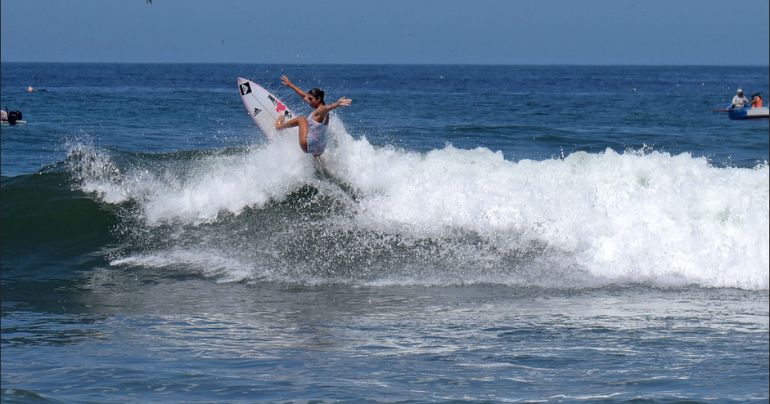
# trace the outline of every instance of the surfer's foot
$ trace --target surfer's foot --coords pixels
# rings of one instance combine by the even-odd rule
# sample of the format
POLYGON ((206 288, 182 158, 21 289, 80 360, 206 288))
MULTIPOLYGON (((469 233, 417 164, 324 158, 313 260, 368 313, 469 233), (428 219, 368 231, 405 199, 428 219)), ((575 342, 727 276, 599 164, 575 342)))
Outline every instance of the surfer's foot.
POLYGON ((282 115, 278 117, 275 123, 275 128, 278 129, 282 129, 282 127, 285 117, 286 116, 282 115))

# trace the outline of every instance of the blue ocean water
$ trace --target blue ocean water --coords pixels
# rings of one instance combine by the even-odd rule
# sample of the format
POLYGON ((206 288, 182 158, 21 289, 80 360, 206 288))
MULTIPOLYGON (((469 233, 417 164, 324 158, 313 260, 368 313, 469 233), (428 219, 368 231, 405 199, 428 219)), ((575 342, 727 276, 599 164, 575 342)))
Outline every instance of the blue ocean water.
POLYGON ((737 88, 769 94, 768 67, 624 66, 174 65, 2 63, 2 106, 22 111, 27 124, 1 127, 2 402, 105 402, 118 401, 223 402, 768 402, 768 317, 769 217, 768 120, 731 121, 722 112, 737 88), (330 125, 331 140, 320 167, 287 136, 268 143, 247 115, 234 84, 239 75, 260 83, 300 112, 310 112, 278 79, 284 73, 303 88, 322 87, 330 100, 350 96, 353 106, 338 110, 330 125))

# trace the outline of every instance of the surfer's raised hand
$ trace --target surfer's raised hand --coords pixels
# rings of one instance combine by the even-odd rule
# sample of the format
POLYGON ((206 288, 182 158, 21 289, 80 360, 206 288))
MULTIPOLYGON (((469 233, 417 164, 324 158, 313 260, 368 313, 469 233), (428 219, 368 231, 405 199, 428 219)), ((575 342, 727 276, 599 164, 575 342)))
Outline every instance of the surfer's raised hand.
POLYGON ((352 103, 352 99, 350 99, 345 97, 341 97, 337 102, 338 105, 341 106, 350 106, 352 103))
POLYGON ((307 98, 307 94, 300 88, 292 83, 289 78, 285 75, 284 74, 281 78, 282 83, 290 88, 296 93, 303 98, 307 98))

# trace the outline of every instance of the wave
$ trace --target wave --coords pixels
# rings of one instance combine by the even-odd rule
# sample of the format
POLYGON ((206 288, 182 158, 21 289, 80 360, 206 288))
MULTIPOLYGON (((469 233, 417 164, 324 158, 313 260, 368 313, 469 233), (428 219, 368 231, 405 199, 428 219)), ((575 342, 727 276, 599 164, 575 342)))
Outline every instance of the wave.
POLYGON ((511 161, 486 148, 466 150, 448 146, 422 154, 391 147, 374 147, 365 137, 353 138, 336 118, 331 124, 332 141, 320 164, 298 150, 295 139, 288 137, 242 149, 155 155, 130 154, 74 144, 63 167, 75 191, 92 197, 99 211, 110 211, 120 219, 111 232, 120 248, 110 250, 108 260, 113 267, 141 271, 200 274, 222 281, 272 281, 296 283, 321 283, 445 285, 481 283, 568 288, 597 287, 640 283, 659 287, 700 286, 768 290, 769 243, 768 164, 752 168, 714 167, 707 159, 647 150, 578 152, 555 159, 511 161))
POLYGON ((2 226, 0 230, 0 242, 3 247, 0 251, 4 277, 24 273, 29 277, 45 278, 67 276, 56 272, 55 268, 68 266, 83 267, 90 265, 96 257, 88 254, 101 249, 112 242, 113 236, 111 230, 119 218, 111 208, 66 185, 70 177, 64 172, 50 172, 2 179, 2 226), (54 268, 52 271, 42 271, 41 268, 54 268))

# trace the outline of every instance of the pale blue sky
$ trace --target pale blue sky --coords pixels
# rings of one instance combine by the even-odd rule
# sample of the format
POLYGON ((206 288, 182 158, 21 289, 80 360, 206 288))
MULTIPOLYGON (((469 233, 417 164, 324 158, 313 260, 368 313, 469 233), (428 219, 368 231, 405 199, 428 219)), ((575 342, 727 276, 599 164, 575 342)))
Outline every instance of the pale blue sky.
POLYGON ((720 0, 413 0, 368 1, 364 0, 315 0, 264 1, 254 0, 154 0, 150 6, 143 0, 2 0, 1 57, 6 62, 149 62, 280 63, 423 63, 498 64, 647 64, 768 65, 768 0, 743 0, 737 3, 720 0))

